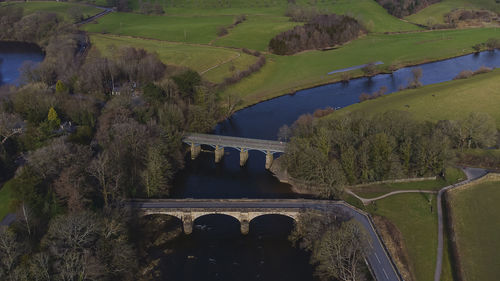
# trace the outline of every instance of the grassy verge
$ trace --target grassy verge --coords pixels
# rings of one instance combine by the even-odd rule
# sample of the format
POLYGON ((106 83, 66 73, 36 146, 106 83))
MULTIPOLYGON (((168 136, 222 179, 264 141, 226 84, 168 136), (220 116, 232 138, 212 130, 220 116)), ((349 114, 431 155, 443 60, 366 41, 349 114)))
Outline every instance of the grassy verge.
MULTIPOLYGON (((409 262, 408 266, 411 273, 415 280, 433 280, 436 260, 437 238, 437 227, 436 196, 427 194, 400 194, 379 201, 374 205, 367 206, 367 209, 372 215, 381 216, 389 220, 397 229, 401 234, 403 241, 400 241, 408 254, 409 262)), ((452 280, 451 269, 448 252, 445 248, 445 253, 443 263, 443 269, 442 280, 452 280)))
POLYGON ((500 241, 498 238, 500 235, 500 206, 497 201, 500 201, 500 181, 482 183, 467 188, 451 191, 449 195, 452 211, 452 215, 457 244, 463 273, 466 280, 497 280, 500 275, 500 241))
POLYGON ((9 213, 13 211, 10 208, 10 204, 12 200, 13 192, 11 182, 6 182, 0 189, 0 221, 9 213))
POLYGON ((437 191, 442 188, 446 186, 466 179, 465 174, 459 169, 449 167, 446 171, 446 179, 440 178, 434 180, 430 180, 415 182, 393 183, 378 184, 362 186, 352 188, 350 189, 359 195, 364 194, 372 196, 367 198, 374 197, 388 193, 393 191, 404 190, 426 190, 437 191))
MULTIPOLYGON (((356 65, 360 65, 373 61, 382 61, 385 68, 394 63, 400 65, 410 65, 443 59, 466 54, 472 52, 471 46, 479 42, 485 42, 488 38, 500 37, 500 31, 492 28, 485 29, 451 30, 388 35, 384 34, 373 34, 354 41, 338 49, 329 51, 310 51, 291 56, 283 56, 269 55, 267 64, 257 73, 243 80, 234 86, 227 89, 222 95, 235 94, 241 96, 244 102, 241 106, 246 106, 284 94, 290 93, 300 89, 333 82, 340 80, 341 74, 326 75, 331 71, 356 65)), ((362 75, 362 71, 358 70, 350 73, 353 77, 362 75)))
POLYGON ((126 37, 97 34, 93 34, 90 36, 93 46, 100 50, 103 55, 112 56, 118 46, 130 46, 138 48, 143 48, 152 52, 156 52, 161 60, 168 65, 172 65, 191 68, 201 73, 205 72, 201 75, 207 80, 216 83, 220 82, 225 78, 231 76, 233 72, 246 69, 258 59, 256 57, 243 53, 238 50, 219 48, 215 47, 191 45, 154 40, 149 40, 126 37), (232 65, 235 69, 231 70, 232 65))
POLYGON ((451 11, 455 9, 485 9, 498 12, 500 9, 500 5, 494 1, 490 0, 443 0, 443 1, 430 6, 422 10, 415 14, 409 16, 405 18, 407 20, 411 22, 427 25, 429 22, 434 23, 444 23, 444 15, 451 11))
POLYGON ((498 90, 500 86, 500 70, 497 69, 490 73, 480 75, 464 80, 458 80, 432 85, 425 86, 421 88, 412 90, 407 90, 385 96, 377 99, 355 104, 340 110, 332 114, 332 118, 351 112, 360 110, 367 114, 371 114, 383 112, 390 110, 398 110, 410 112, 415 119, 434 121, 447 119, 452 120, 462 119, 463 117, 472 112, 482 112, 490 114, 496 121, 497 126, 500 127, 500 93, 498 90))
POLYGON ((73 3, 64 2, 46 1, 37 1, 33 2, 6 2, 0 3, 0 7, 10 5, 8 6, 12 6, 23 7, 25 15, 31 14, 38 11, 51 12, 55 13, 61 16, 67 20, 71 20, 68 14, 68 9, 74 7, 78 7, 81 11, 85 19, 103 11, 100 9, 89 6, 73 3))

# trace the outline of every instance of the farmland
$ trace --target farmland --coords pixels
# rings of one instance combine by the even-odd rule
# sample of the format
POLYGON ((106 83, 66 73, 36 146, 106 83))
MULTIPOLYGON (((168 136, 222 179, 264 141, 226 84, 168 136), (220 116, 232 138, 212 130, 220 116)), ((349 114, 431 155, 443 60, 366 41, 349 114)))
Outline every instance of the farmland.
POLYGON ((500 256, 498 250, 500 246, 498 238, 500 234, 500 210, 498 202, 500 199, 500 182, 496 181, 485 182, 463 189, 450 192, 450 202, 452 210, 453 223, 458 247, 461 264, 465 280, 496 280, 500 274, 500 256))

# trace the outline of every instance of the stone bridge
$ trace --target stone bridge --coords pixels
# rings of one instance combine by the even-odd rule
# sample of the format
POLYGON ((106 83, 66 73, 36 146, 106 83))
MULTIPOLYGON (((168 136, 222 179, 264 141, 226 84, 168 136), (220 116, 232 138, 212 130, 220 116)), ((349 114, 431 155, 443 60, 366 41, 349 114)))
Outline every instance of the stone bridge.
POLYGON ((212 215, 217 214, 230 216, 238 220, 240 224, 241 233, 246 235, 249 231, 249 226, 251 221, 256 218, 265 215, 280 215, 289 217, 297 221, 299 214, 304 210, 299 206, 282 206, 277 202, 263 202, 260 199, 255 206, 249 206, 249 201, 233 199, 235 200, 193 200, 189 199, 185 200, 173 200, 153 200, 149 201, 133 202, 134 207, 141 210, 140 215, 144 216, 151 215, 167 215, 175 217, 182 221, 184 232, 188 234, 192 233, 193 225, 194 221, 198 218, 207 215, 212 215))
POLYGON ((359 222, 362 228, 366 231, 368 242, 370 246, 366 259, 374 275, 376 280, 393 281, 403 281, 398 272, 375 229, 369 215, 341 201, 297 199, 157 199, 151 200, 141 200, 131 201, 127 204, 132 208, 138 210, 140 215, 159 215, 163 214, 177 217, 182 220, 184 231, 188 234, 192 232, 194 221, 201 216, 215 214, 221 214, 235 217, 241 224, 241 232, 245 234, 249 232, 250 221, 260 216, 273 214, 286 216, 297 220, 301 212, 308 209, 331 213, 336 216, 349 217, 359 222))
POLYGON ((297 210, 264 209, 257 211, 239 211, 235 209, 219 209, 215 210, 205 209, 194 209, 186 211, 170 210, 155 210, 147 209, 149 210, 144 210, 143 215, 156 215, 161 214, 173 216, 182 220, 183 225, 183 229, 186 234, 192 234, 193 224, 196 219, 203 216, 208 215, 218 214, 230 216, 237 219, 240 223, 241 234, 248 234, 250 222, 257 217, 265 215, 281 215, 290 217, 295 220, 298 219, 299 211, 297 210))
POLYGON ((285 151, 286 143, 275 141, 264 140, 245 138, 204 134, 186 134, 183 139, 183 142, 191 146, 191 157, 194 161, 201 151, 201 145, 209 145, 215 149, 215 161, 216 163, 220 162, 224 154, 224 147, 231 147, 240 151, 240 165, 243 167, 248 159, 248 151, 253 150, 260 151, 266 154, 266 167, 268 170, 271 166, 274 158, 274 153, 281 153, 285 151))

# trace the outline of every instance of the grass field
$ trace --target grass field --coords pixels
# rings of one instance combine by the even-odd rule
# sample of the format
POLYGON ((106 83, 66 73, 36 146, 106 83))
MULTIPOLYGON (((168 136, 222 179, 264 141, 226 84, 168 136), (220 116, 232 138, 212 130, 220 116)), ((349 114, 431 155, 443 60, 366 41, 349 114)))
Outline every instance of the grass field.
POLYGON ((235 17, 231 16, 149 16, 137 14, 125 13, 113 13, 99 19, 98 24, 88 24, 83 27, 84 30, 91 32, 108 33, 141 37, 176 42, 181 42, 207 44, 218 36, 216 34, 218 26, 226 26, 232 24, 235 17))
POLYGON ((500 12, 500 4, 495 2, 494 0, 442 0, 442 2, 432 5, 422 10, 415 14, 409 16, 404 19, 412 22, 426 25, 430 23, 444 23, 444 15, 451 11, 455 9, 485 9, 490 10, 496 12, 500 12))
MULTIPOLYGON (((433 280, 436 260, 437 238, 437 224, 436 201, 435 195, 421 194, 401 194, 377 201, 376 205, 371 205, 367 207, 368 211, 372 214, 382 216, 388 219, 398 228, 402 235, 410 260, 409 268, 417 281, 424 280, 433 280), (431 206, 434 208, 431 213, 431 206)), ((452 281, 452 276, 449 258, 446 250, 443 261, 443 271, 441 280, 446 281, 452 281)))
POLYGON ((215 47, 191 45, 154 40, 148 40, 126 37, 115 36, 96 34, 90 36, 93 46, 99 49, 101 53, 107 56, 111 56, 118 46, 132 46, 138 48, 143 48, 152 52, 156 52, 161 60, 168 65, 173 65, 190 68, 199 72, 207 80, 216 83, 221 82, 224 78, 232 75, 230 68, 231 64, 234 65, 236 70, 243 70, 255 62, 257 58, 241 52, 238 50, 219 48, 215 47), (221 63, 225 63, 208 71, 207 70, 221 63), (230 62, 226 61, 233 60, 230 62))
MULTIPOLYGON (((162 2, 167 15, 236 15, 240 14, 253 15, 263 15, 284 16, 288 5, 288 0, 254 0, 250 1, 240 0, 227 0, 223 1, 215 0, 166 0, 162 2)), ((330 0, 326 1, 315 1, 314 5, 324 12, 331 12, 341 14, 349 14, 357 18, 371 27, 374 32, 399 31, 407 31, 419 29, 418 27, 400 20, 388 14, 382 7, 372 0, 340 0, 332 1, 330 0)), ((295 0, 297 4, 303 6, 312 6, 311 1, 307 0, 295 0)), ((131 1, 132 5, 135 10, 139 8, 138 0, 131 1)), ((273 28, 270 24, 267 28, 273 28)))
POLYGON ((452 191, 449 193, 455 232, 456 234, 460 257, 463 269, 465 280, 480 280, 489 281, 497 280, 500 275, 500 239, 500 206, 498 203, 500 200, 500 181, 494 182, 486 182, 463 189, 452 191))
POLYGON ((13 212, 10 209, 10 203, 12 199, 12 186, 7 181, 0 189, 0 222, 9 212, 13 212))
POLYGON ((52 12, 56 13, 61 16, 70 21, 70 19, 67 12, 69 8, 75 7, 79 7, 81 10, 85 18, 95 15, 103 11, 100 9, 84 5, 74 3, 49 1, 36 1, 34 2, 6 2, 0 3, 0 7, 9 5, 10 6, 16 6, 24 8, 24 14, 27 15, 33 13, 37 11, 52 12))
MULTIPOLYGON (((240 95, 244 102, 243 107, 264 100, 301 89, 340 80, 341 74, 327 75, 330 71, 367 63, 371 61, 384 61, 384 68, 395 62, 404 65, 416 64, 461 55, 472 51, 471 46, 479 42, 484 42, 491 37, 500 38, 500 30, 491 29, 483 29, 451 30, 388 35, 384 34, 373 34, 352 42, 338 49, 329 51, 310 51, 291 56, 283 56, 269 55, 268 63, 257 73, 242 81, 238 84, 225 90, 225 95, 230 93, 240 95)), ((363 73, 359 70, 352 72, 352 76, 359 76, 363 73)))
POLYGON ((490 73, 475 76, 471 78, 463 80, 456 80, 438 84, 425 86, 421 88, 412 90, 407 90, 391 94, 377 99, 355 104, 335 112, 332 116, 333 117, 355 111, 362 111, 366 114, 371 114, 383 112, 390 110, 397 110, 406 111, 412 113, 413 117, 419 120, 429 120, 434 121, 447 119, 452 120, 462 119, 468 114, 472 112, 482 112, 490 114, 495 120, 498 127, 500 128, 500 89, 500 70, 497 69, 490 73))
POLYGON ((249 15, 247 20, 229 31, 229 34, 220 38, 215 41, 215 45, 221 46, 241 48, 245 48, 262 51, 267 51, 268 44, 275 35, 281 32, 291 29, 299 23, 289 21, 288 17, 281 16, 261 15, 249 15))

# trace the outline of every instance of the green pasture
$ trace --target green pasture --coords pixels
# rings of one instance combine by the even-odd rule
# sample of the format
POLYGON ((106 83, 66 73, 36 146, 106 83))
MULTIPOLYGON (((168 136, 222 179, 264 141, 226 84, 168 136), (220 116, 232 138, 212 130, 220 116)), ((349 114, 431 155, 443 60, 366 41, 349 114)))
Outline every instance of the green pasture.
MULTIPOLYGON (((166 0, 158 3, 163 5, 166 14, 171 15, 236 15, 240 14, 251 15, 263 15, 284 16, 288 6, 288 0, 254 0, 250 1, 242 0, 226 0, 222 1, 216 0, 166 0)), ((372 0, 322 0, 313 2, 308 0, 297 0, 296 3, 301 6, 309 7, 314 6, 324 13, 330 12, 342 14, 349 14, 356 17, 362 21, 370 24, 375 32, 396 31, 405 31, 418 29, 418 27, 400 20, 390 15, 382 7, 372 0)), ((131 3, 134 10, 139 10, 139 0, 132 0, 131 3)))
MULTIPOLYGON (((428 194, 399 194, 377 201, 375 205, 367 206, 368 211, 372 214, 385 217, 393 223, 398 228, 402 235, 410 260, 409 268, 416 281, 425 280, 433 280, 436 261, 437 241, 437 227, 436 196, 428 194)), ((441 280, 445 281, 449 281, 453 280, 450 262, 446 242, 443 261, 443 271, 441 280)))
MULTIPOLYGON (((342 74, 326 75, 331 71, 375 61, 381 61, 385 64, 379 68, 382 70, 387 69, 393 63, 399 66, 416 64, 448 58, 473 52, 471 46, 480 42, 484 42, 490 38, 500 38, 500 30, 491 28, 483 29, 447 30, 424 32, 397 34, 372 34, 354 41, 337 49, 328 51, 310 51, 291 56, 283 56, 269 55, 268 63, 257 73, 228 88, 222 95, 231 94, 239 95, 243 101, 242 106, 252 105, 261 101, 309 87, 339 81, 342 74)), ((350 73, 352 77, 361 76, 362 72, 358 70, 350 73)), ((441 113, 458 114, 457 111, 447 110, 441 113)))
POLYGON ((465 275, 463 280, 497 280, 500 275, 500 239, 500 206, 498 203, 500 200, 500 181, 494 182, 485 182, 465 189, 450 191, 450 196, 454 228, 455 230, 461 263, 465 275))
POLYGON ((166 64, 190 68, 199 72, 207 80, 215 83, 220 82, 225 78, 233 75, 229 66, 234 65, 235 71, 247 69, 249 65, 253 64, 257 59, 256 57, 243 53, 238 50, 228 49, 206 46, 192 45, 155 40, 149 40, 119 36, 115 36, 98 34, 91 34, 90 36, 93 46, 100 50, 105 56, 112 56, 115 51, 118 47, 128 46, 145 49, 151 52, 157 53, 160 59, 166 64), (214 69, 207 70, 219 64, 222 64, 214 69))
POLYGON ((417 89, 407 90, 387 95, 374 100, 365 101, 339 110, 332 115, 333 118, 349 112, 362 111, 366 114, 371 114, 384 112, 390 110, 397 110, 410 112, 414 118, 421 120, 428 120, 432 121, 443 120, 458 120, 463 118, 472 112, 482 112, 487 113, 493 117, 496 121, 497 126, 500 127, 500 70, 495 70, 492 72, 475 76, 468 79, 448 81, 443 83, 425 86, 417 89))
POLYGON ((268 44, 273 37, 282 32, 290 29, 301 23, 291 22, 288 17, 280 16, 258 15, 249 15, 246 21, 229 30, 229 34, 217 39, 214 43, 215 45, 220 46, 242 48, 246 48, 254 50, 265 51, 268 49, 268 44))
POLYGON ((0 3, 0 8, 3 6, 13 6, 22 7, 25 15, 31 14, 38 11, 51 12, 55 13, 69 20, 68 9, 75 7, 79 7, 86 19, 103 11, 100 9, 85 5, 74 3, 65 2, 45 1, 35 1, 33 2, 4 2, 0 3))
POLYGON ((108 33, 169 41, 174 42, 178 42, 207 44, 217 37, 216 33, 219 26, 227 26, 233 23, 234 16, 148 16, 139 14, 123 13, 113 13, 99 19, 97 24, 88 24, 83 27, 85 31, 100 33, 108 33))
POLYGON ((409 16, 405 18, 407 20, 411 22, 426 25, 440 23, 444 23, 444 15, 455 9, 466 9, 470 10, 485 9, 490 10, 496 12, 500 12, 500 3, 498 3, 494 0, 443 0, 440 2, 429 6, 415 14, 409 16))

